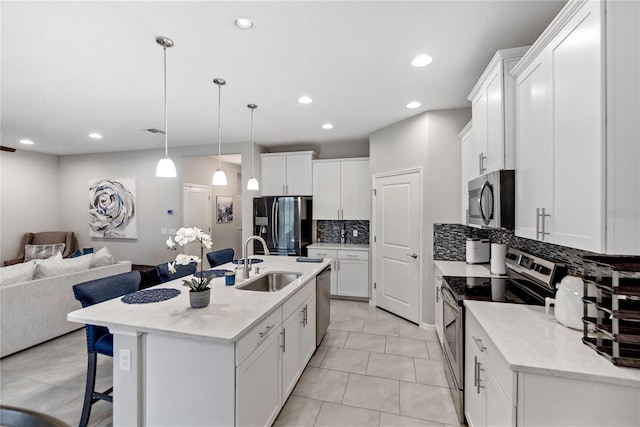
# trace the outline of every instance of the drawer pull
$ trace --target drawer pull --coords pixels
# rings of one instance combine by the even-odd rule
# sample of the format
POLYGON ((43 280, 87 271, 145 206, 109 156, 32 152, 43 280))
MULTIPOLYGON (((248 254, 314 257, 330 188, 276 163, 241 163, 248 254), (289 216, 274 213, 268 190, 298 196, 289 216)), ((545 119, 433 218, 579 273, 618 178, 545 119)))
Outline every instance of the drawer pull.
POLYGON ((320 256, 327 256, 327 253, 317 252, 316 254, 320 256))
POLYGON ((476 344, 482 353, 483 352, 486 350, 486 346, 483 345, 481 339, 479 339, 475 337, 472 336, 473 339, 476 344))
POLYGON ((259 333, 260 338, 264 337, 274 326, 275 325, 271 325, 266 327, 265 331, 259 333))
POLYGON ((356 258, 359 256, 357 255, 351 254, 347 254, 347 256, 352 258, 356 258))

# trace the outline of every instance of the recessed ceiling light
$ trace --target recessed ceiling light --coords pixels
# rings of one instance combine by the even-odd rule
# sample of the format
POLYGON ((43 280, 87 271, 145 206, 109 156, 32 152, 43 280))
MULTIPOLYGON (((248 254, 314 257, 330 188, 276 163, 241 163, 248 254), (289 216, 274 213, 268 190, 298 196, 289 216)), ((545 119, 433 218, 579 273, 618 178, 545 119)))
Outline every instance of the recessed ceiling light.
POLYGON ((238 17, 234 22, 234 23, 238 28, 243 30, 247 30, 253 27, 253 23, 250 19, 243 17, 238 17))
POLYGON ((32 141, 27 139, 23 139, 19 141, 21 143, 27 145, 32 145, 35 143, 32 141))
POLYGON ((333 128, 334 126, 330 123, 326 123, 322 125, 322 128, 328 130, 333 128))
POLYGON ((88 136, 93 139, 102 139, 102 135, 97 133, 90 133, 88 136))
POLYGON ((427 55, 418 55, 411 62, 412 66, 417 67, 423 67, 430 64, 432 62, 433 58, 427 55))
POLYGON ((306 96, 301 96, 303 97, 298 98, 298 102, 302 104, 309 104, 313 102, 313 101, 310 97, 306 96))
POLYGON ((413 109, 417 108, 421 106, 421 103, 416 101, 412 101, 406 105, 406 108, 413 109))

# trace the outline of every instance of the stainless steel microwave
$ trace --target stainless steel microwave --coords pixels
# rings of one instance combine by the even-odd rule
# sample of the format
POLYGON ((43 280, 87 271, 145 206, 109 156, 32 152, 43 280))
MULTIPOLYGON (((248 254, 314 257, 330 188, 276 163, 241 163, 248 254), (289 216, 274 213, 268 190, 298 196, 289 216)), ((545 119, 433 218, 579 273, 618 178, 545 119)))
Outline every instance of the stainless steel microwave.
POLYGON ((515 224, 515 175, 514 170, 498 170, 500 171, 491 172, 468 182, 468 198, 467 225, 479 227, 513 229, 515 224))

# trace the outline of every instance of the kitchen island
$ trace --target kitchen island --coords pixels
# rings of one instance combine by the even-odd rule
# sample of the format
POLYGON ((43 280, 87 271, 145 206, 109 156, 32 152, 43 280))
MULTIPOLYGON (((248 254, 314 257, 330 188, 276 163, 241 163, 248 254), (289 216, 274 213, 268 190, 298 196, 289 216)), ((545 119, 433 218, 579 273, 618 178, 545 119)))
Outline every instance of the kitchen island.
MULTIPOLYGON (((165 301, 145 304, 126 304, 119 298, 72 312, 68 316, 69 321, 107 326, 114 336, 114 400, 113 423, 118 426, 157 425, 264 425, 273 422, 315 349, 315 277, 332 262, 329 258, 320 263, 298 263, 294 257, 254 256, 265 261, 255 265, 261 269, 259 274, 252 272, 250 279, 241 279, 241 270, 236 271, 236 286, 225 286, 224 278, 212 279, 211 304, 203 309, 192 309, 189 304, 188 288, 182 286, 182 278, 162 284, 156 287, 181 289, 181 295, 165 301), (271 272, 296 272, 301 276, 279 291, 269 292, 242 290, 241 285, 271 272)), ((230 263, 215 268, 233 270, 236 266, 230 263)))
POLYGON ((565 327, 556 321, 553 315, 545 314, 544 307, 466 300, 465 413, 470 425, 567 426, 640 426, 640 370, 616 366, 581 342, 582 332, 565 327))

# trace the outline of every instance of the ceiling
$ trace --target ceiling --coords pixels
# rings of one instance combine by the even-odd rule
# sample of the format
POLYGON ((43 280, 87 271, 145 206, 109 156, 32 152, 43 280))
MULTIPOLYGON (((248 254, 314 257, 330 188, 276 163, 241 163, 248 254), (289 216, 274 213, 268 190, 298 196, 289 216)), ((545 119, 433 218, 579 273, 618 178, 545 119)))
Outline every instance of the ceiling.
POLYGON ((167 74, 169 147, 217 144, 217 87, 211 82, 216 76, 228 80, 222 91, 222 143, 250 141, 250 111, 245 105, 255 102, 255 141, 263 146, 364 142, 371 132, 428 110, 470 107, 466 97, 496 50, 532 44, 559 11, 566 1, 336 1, 234 2, 200 1, 26 2, 1 1, 1 145, 59 155, 163 148, 163 135, 143 132, 148 128, 163 129, 163 51, 154 38, 160 35, 172 38, 176 46, 167 50, 167 74), (434 57, 431 66, 413 68, 409 62, 421 52, 434 57), (234 18, 242 16, 254 20, 254 28, 245 32, 233 27, 234 18), (296 101, 303 94, 314 100, 305 106, 296 101), (407 110, 406 103, 416 100, 423 106, 407 110), (98 141, 87 137, 92 131, 104 136, 98 141), (35 142, 30 147, 17 143, 25 138, 35 142), (330 131, 320 128, 327 121, 335 126, 330 131))

